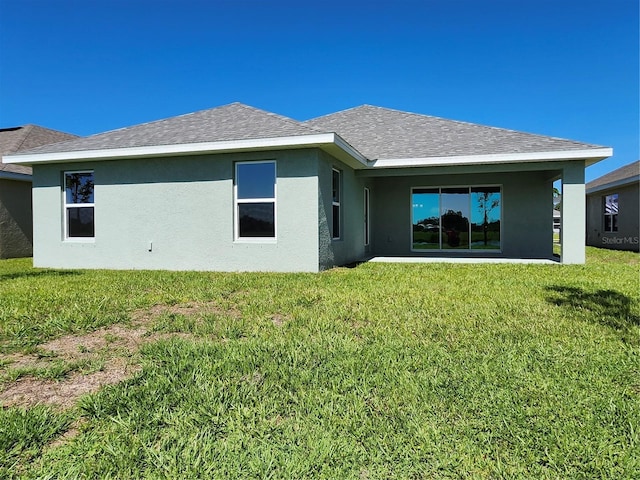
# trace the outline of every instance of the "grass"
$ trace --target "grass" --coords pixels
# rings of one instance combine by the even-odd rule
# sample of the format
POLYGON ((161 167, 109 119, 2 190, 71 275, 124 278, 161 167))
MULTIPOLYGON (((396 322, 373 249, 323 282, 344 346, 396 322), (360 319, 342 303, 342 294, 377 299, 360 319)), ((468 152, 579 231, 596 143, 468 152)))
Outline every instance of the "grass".
POLYGON ((27 260, 0 261, 0 354, 29 353, 45 341, 70 333, 82 333, 118 322, 128 322, 139 312, 157 305, 210 305, 210 309, 164 311, 153 318, 153 329, 163 332, 189 332, 190 338, 168 338, 144 346, 139 356, 143 369, 132 378, 84 397, 73 410, 4 408, 0 413, 0 477, 47 478, 109 477, 314 478, 640 478, 640 269, 637 254, 588 248, 588 263, 583 266, 537 265, 364 264, 352 269, 340 268, 318 274, 245 274, 153 272, 61 271, 32 269, 27 260), (79 435, 63 442, 57 440, 80 421, 79 435))
POLYGON ((70 426, 72 422, 71 414, 55 412, 40 405, 28 410, 11 408, 0 410, 0 473, 3 478, 11 478, 23 469, 21 462, 27 462, 40 455, 44 447, 64 433, 70 426))
POLYGON ((101 366, 99 362, 90 362, 84 361, 68 362, 55 360, 46 362, 46 366, 28 367, 21 367, 15 368, 11 367, 11 363, 8 363, 9 368, 5 372, 0 374, 0 385, 15 381, 26 376, 37 378, 55 380, 64 378, 72 372, 80 371, 89 372, 99 370, 101 366))

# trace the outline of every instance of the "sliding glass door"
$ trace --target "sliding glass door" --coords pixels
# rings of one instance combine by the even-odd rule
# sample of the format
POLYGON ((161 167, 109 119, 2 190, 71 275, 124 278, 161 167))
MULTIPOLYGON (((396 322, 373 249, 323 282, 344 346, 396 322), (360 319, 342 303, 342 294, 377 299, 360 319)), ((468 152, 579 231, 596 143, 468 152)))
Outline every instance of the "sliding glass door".
POLYGON ((501 250, 501 190, 499 186, 474 187, 412 188, 412 251, 434 250, 501 250))

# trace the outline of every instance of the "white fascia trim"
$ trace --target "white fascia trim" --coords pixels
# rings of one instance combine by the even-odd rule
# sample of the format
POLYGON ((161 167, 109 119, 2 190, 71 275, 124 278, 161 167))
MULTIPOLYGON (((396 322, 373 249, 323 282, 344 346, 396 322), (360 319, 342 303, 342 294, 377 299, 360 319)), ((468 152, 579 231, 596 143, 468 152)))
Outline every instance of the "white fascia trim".
POLYGON ((610 189, 628 185, 635 183, 640 182, 640 174, 632 177, 627 177, 627 178, 601 185, 596 187, 590 188, 586 190, 586 194, 591 194, 610 189))
POLYGON ((108 160, 128 158, 153 157, 243 151, 265 150, 281 148, 309 148, 336 145, 348 155, 354 158, 365 166, 367 165, 366 158, 357 151, 335 133, 252 139, 182 144, 90 150, 6 156, 2 158, 5 163, 30 164, 97 160, 108 160))
POLYGON ((441 166, 506 163, 523 162, 552 161, 577 160, 587 160, 591 159, 597 161, 613 155, 612 147, 595 149, 525 153, 498 154, 473 155, 415 158, 385 159, 380 159, 369 162, 369 166, 376 168, 397 168, 431 166, 441 166))
POLYGON ((369 166, 369 160, 363 155, 359 152, 341 137, 335 133, 331 133, 334 137, 333 143, 364 166, 369 166))

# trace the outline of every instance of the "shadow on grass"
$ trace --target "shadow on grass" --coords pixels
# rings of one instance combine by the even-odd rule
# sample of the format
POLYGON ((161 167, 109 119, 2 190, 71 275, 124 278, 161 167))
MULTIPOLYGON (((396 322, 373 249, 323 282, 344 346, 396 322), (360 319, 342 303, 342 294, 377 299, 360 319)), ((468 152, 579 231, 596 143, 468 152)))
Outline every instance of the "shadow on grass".
POLYGON ((0 282, 21 278, 30 277, 55 277, 72 276, 79 275, 80 272, 68 270, 37 270, 35 271, 19 272, 0 274, 0 282))
POLYGON ((545 288, 553 294, 546 300, 556 305, 587 313, 587 319, 627 334, 622 337, 626 341, 631 340, 633 344, 640 342, 638 335, 633 333, 633 327, 640 326, 640 317, 631 310, 635 300, 614 290, 599 290, 591 292, 575 287, 554 285, 545 288))

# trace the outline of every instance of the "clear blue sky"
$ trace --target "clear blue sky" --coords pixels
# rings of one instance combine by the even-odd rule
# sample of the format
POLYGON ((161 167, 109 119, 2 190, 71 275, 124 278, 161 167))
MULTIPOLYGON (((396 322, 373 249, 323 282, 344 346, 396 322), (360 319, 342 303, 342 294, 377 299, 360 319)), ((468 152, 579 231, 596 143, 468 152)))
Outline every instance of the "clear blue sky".
POLYGON ((614 157, 587 169, 587 181, 639 158, 639 63, 638 0, 390 0, 386 1, 148 0, 0 0, 0 127, 32 123, 77 134, 86 135, 239 101, 301 120, 366 103, 420 113, 572 139, 614 147, 614 157))

